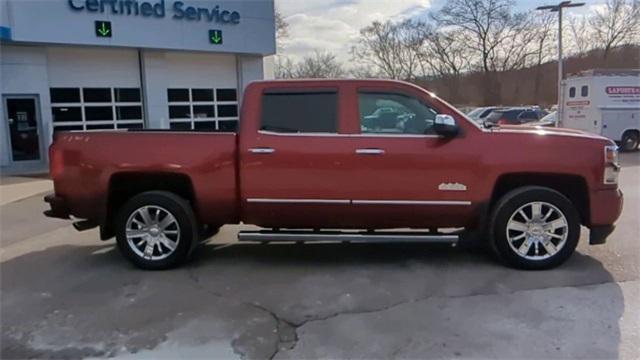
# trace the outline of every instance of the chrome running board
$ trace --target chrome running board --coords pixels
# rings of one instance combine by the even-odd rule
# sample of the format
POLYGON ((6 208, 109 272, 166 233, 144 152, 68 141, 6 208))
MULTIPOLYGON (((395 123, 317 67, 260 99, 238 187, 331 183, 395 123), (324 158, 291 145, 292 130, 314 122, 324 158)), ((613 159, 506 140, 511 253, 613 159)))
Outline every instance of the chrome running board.
POLYGON ((455 244, 459 240, 459 236, 454 234, 445 234, 422 232, 352 232, 330 231, 298 231, 294 230, 288 231, 282 230, 278 231, 266 230, 260 231, 240 231, 237 239, 241 242, 340 242, 363 243, 423 243, 446 244, 455 244))

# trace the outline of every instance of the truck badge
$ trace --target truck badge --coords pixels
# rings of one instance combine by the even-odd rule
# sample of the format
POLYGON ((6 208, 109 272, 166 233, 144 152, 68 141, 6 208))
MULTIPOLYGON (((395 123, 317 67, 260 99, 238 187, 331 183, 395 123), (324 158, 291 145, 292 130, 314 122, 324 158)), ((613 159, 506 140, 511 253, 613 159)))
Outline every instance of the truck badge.
POLYGON ((466 185, 459 183, 455 182, 457 183, 443 183, 439 184, 438 189, 438 190, 443 191, 466 191, 467 189, 466 185))

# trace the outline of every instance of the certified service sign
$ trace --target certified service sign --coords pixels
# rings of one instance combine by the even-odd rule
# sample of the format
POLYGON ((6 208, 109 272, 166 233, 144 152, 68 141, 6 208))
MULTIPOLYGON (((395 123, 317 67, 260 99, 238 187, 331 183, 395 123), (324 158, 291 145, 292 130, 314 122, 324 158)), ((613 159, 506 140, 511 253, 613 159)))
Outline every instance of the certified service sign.
POLYGON ((189 6, 181 1, 175 1, 170 4, 168 11, 164 0, 153 2, 130 0, 68 0, 68 4, 71 9, 78 12, 99 13, 105 13, 114 15, 144 17, 164 18, 168 16, 176 20, 195 21, 201 21, 225 24, 239 24, 241 16, 239 12, 226 10, 217 5, 210 7, 199 7, 189 6))

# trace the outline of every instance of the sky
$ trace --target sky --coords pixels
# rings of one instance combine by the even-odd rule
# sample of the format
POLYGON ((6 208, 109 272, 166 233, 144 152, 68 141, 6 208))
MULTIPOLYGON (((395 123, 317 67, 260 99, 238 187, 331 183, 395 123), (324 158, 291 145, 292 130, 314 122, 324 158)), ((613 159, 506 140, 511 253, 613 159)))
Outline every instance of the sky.
MULTIPOLYGON (((437 10, 445 4, 447 0, 293 0, 275 0, 277 9, 282 13, 289 25, 289 37, 284 41, 282 54, 296 60, 317 50, 333 52, 342 63, 350 60, 349 50, 359 35, 359 30, 374 21, 398 20, 409 17, 425 17, 431 11, 437 10)), ((515 1, 515 8, 520 11, 526 11, 541 5, 554 4, 560 0, 539 1, 527 0, 515 1)), ((568 10, 575 14, 583 14, 602 4, 606 0, 586 0, 587 6, 568 10)))

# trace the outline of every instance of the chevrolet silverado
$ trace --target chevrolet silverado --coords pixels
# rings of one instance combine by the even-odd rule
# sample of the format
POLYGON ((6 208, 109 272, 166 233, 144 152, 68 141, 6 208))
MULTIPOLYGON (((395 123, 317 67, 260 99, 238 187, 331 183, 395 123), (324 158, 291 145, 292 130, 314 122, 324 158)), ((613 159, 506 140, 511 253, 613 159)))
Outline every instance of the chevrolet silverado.
POLYGON ((73 220, 78 231, 99 226, 102 240, 114 237, 123 255, 142 269, 162 269, 176 266, 187 260, 202 238, 212 234, 223 224, 255 224, 263 230, 239 231, 238 241, 259 242, 309 242, 313 241, 454 243, 469 241, 483 242, 507 265, 527 269, 547 269, 563 263, 575 251, 582 225, 590 229, 590 244, 604 244, 622 210, 622 194, 617 185, 619 169, 616 144, 605 138, 575 130, 519 126, 481 127, 434 94, 412 84, 383 80, 301 80, 252 82, 244 91, 238 133, 223 133, 159 130, 76 132, 58 132, 50 149, 50 170, 55 192, 44 199, 51 205, 45 215, 73 220))

